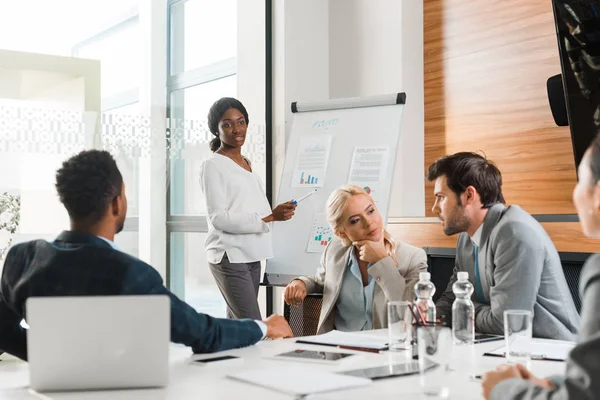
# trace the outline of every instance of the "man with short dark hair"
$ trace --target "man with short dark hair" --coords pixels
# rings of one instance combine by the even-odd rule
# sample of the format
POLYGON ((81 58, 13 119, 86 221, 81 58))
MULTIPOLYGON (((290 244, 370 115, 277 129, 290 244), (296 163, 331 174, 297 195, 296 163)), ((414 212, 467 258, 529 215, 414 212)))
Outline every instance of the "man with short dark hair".
POLYGON ((450 322, 452 304, 455 298, 451 288, 459 271, 466 271, 475 290, 472 298, 475 305, 475 330, 482 333, 503 334, 503 311, 511 309, 529 310, 533 312, 533 335, 537 337, 568 340, 573 340, 580 324, 580 317, 576 309, 565 279, 559 256, 551 240, 543 228, 533 217, 518 206, 506 206, 501 190, 502 182, 501 173, 493 163, 477 153, 462 152, 440 158, 428 168, 428 181, 435 181, 434 193, 435 201, 432 211, 439 215, 446 235, 460 234, 457 244, 454 273, 444 293, 436 304, 438 315, 450 322))
POLYGON ((283 317, 274 315, 263 321, 218 319, 199 313, 164 287, 161 276, 151 266, 138 259, 121 252, 113 242, 115 234, 122 230, 127 210, 127 201, 122 176, 109 152, 92 150, 82 152, 64 162, 56 175, 56 187, 60 200, 67 210, 71 221, 71 230, 62 232, 53 243, 40 240, 15 245, 7 255, 0 285, 0 349, 23 359, 27 360, 26 331, 19 325, 25 314, 25 303, 28 297, 53 296, 150 295, 168 295, 171 302, 171 341, 188 345, 197 353, 212 352, 251 345, 265 337, 274 338, 292 336, 291 329, 283 317))

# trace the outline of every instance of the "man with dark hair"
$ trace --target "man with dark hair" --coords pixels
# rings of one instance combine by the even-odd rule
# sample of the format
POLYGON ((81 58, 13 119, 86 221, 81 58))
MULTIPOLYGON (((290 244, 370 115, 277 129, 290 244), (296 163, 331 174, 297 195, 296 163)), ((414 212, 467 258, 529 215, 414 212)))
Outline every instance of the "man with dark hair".
POLYGON ((56 175, 56 188, 60 199, 67 210, 71 221, 71 230, 62 232, 53 243, 41 240, 14 245, 7 255, 0 285, 0 350, 27 360, 26 331, 19 325, 25 314, 25 303, 28 297, 53 296, 148 295, 168 295, 171 302, 171 341, 189 346, 197 353, 212 352, 251 345, 265 337, 274 338, 292 336, 291 329, 283 317, 274 315, 263 321, 217 319, 197 312, 163 286, 162 278, 151 266, 138 259, 119 251, 113 242, 115 234, 122 230, 127 210, 127 201, 122 177, 113 158, 108 152, 92 150, 82 152, 63 163, 56 175))
POLYGON ((537 337, 568 340, 573 340, 580 324, 580 317, 576 309, 565 279, 559 256, 551 240, 543 228, 532 216, 516 205, 506 206, 501 189, 502 175, 494 163, 475 153, 462 152, 440 158, 428 168, 428 181, 435 181, 434 193, 435 201, 432 211, 439 215, 446 235, 460 234, 457 245, 454 273, 444 293, 436 304, 438 315, 450 322, 452 304, 455 298, 452 290, 458 271, 467 271, 475 289, 472 299, 475 305, 475 330, 482 333, 503 334, 503 311, 511 309, 529 310, 533 312, 533 335, 537 337))

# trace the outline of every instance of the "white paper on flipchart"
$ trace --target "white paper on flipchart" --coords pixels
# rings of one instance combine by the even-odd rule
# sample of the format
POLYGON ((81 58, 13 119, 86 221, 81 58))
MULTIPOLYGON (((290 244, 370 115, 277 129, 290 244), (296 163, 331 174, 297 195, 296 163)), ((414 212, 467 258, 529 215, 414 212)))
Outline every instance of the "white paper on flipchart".
POLYGON ((362 378, 332 373, 318 369, 309 369, 296 366, 294 367, 285 367, 269 368, 242 372, 230 375, 227 377, 237 380, 271 389, 277 391, 298 396, 344 389, 354 388, 369 385, 372 381, 366 378, 362 378))
POLYGON ((387 166, 389 161, 390 149, 388 146, 367 147, 363 146, 358 146, 354 148, 348 178, 348 183, 356 185, 366 190, 372 197, 380 211, 383 215, 387 214, 390 190, 389 184, 385 186, 387 166))
MULTIPOLYGON (((551 359, 566 360, 570 351, 577 345, 573 342, 556 340, 534 339, 529 343, 523 345, 523 349, 518 349, 529 352, 532 358, 538 357, 551 359)), ((488 353, 500 356, 504 356, 506 351, 505 345, 488 353)))
POLYGON ((319 335, 307 337, 303 337, 301 340, 305 343, 323 344, 327 345, 342 346, 359 347, 375 349, 382 349, 388 346, 388 337, 362 334, 358 332, 355 333, 351 332, 345 332, 334 330, 327 333, 319 335))
POLYGON ((300 137, 300 142, 298 147, 291 186, 294 187, 309 187, 322 188, 324 184, 332 143, 332 135, 308 135, 300 137), (314 184, 306 181, 309 176, 315 180, 314 184))

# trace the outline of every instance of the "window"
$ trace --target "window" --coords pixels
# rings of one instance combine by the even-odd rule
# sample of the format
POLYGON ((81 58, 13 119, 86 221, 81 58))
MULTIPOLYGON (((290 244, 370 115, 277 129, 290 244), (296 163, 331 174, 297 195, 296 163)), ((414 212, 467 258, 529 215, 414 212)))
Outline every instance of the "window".
POLYGON ((172 93, 172 109, 174 114, 183 118, 179 120, 182 124, 180 129, 174 130, 174 144, 182 149, 181 153, 172 159, 170 205, 172 215, 205 215, 206 209, 202 192, 199 183, 199 175, 201 163, 211 155, 209 144, 213 137, 207 126, 207 117, 208 111, 213 102, 222 97, 236 97, 236 75, 226 77, 184 89, 172 93))
POLYGON ((238 19, 237 0, 223 0, 213 1, 192 0, 179 2, 171 6, 171 43, 176 50, 171 56, 171 71, 173 75, 203 67, 237 56, 238 28, 238 19))

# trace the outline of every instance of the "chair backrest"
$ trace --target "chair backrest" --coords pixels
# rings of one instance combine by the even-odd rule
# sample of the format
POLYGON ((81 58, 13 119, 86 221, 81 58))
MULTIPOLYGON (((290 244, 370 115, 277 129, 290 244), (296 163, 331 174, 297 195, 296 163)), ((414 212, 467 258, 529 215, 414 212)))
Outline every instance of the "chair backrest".
MULTIPOLYGON (((454 248, 442 248, 424 247, 428 258, 428 269, 431 274, 431 280, 435 285, 437 290, 433 300, 436 301, 446 289, 449 281, 452 276, 456 252, 454 248)), ((564 274, 577 310, 581 314, 581 300, 579 294, 579 276, 583 265, 591 253, 566 252, 559 252, 564 274)))
POLYGON ((434 302, 438 300, 445 291, 453 273, 456 252, 454 248, 433 248, 427 247, 423 249, 426 251, 428 263, 428 271, 431 275, 431 280, 434 284, 436 288, 436 292, 433 298, 434 302))
POLYGON ((593 253, 560 252, 559 253, 564 274, 577 310, 581 315, 581 302, 579 288, 579 279, 582 267, 585 262, 593 253))
POLYGON ((322 305, 322 294, 309 294, 301 304, 297 307, 290 306, 284 303, 284 317, 288 322, 293 332, 294 336, 308 336, 316 334, 322 305))

